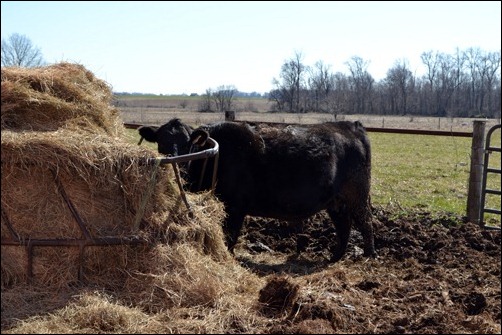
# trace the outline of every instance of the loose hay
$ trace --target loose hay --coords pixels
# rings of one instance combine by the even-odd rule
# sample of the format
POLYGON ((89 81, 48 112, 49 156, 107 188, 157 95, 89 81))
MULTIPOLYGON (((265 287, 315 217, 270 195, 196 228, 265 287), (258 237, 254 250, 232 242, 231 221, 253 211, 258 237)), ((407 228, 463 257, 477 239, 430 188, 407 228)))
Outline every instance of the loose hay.
POLYGON ((118 136, 123 130, 119 116, 119 111, 110 104, 113 95, 111 89, 107 83, 97 78, 81 65, 64 62, 45 67, 36 68, 2 67, 1 72, 1 129, 39 131, 54 131, 64 127, 90 129, 96 133, 98 129, 112 136, 118 136))

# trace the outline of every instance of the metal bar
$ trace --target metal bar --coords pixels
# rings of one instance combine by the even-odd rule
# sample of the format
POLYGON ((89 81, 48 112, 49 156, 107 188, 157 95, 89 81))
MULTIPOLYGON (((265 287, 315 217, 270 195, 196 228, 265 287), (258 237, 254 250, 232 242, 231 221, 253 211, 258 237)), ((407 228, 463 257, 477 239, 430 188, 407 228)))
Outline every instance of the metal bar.
POLYGON ((27 244, 27 279, 28 283, 32 284, 33 272, 33 245, 29 243, 29 240, 27 244))
POLYGON ((177 163, 172 163, 173 168, 175 175, 176 181, 178 185, 180 191, 180 195, 186 206, 191 216, 193 216, 193 213, 190 205, 188 201, 181 182, 181 179, 177 163))
POLYGON ((502 211, 499 209, 488 208, 484 208, 483 211, 484 213, 501 214, 502 214, 502 211))
POLYGON ((502 170, 500 169, 491 168, 487 168, 487 172, 490 173, 495 173, 502 174, 502 170))
POLYGON ((499 147, 488 147, 487 150, 489 151, 498 152, 502 152, 502 149, 499 147))
POLYGON ((443 136, 462 137, 473 137, 473 132, 456 132, 450 131, 428 130, 409 129, 387 128, 383 128, 365 127, 366 131, 371 132, 389 133, 404 134, 427 135, 443 136))
POLYGON ((152 158, 148 158, 144 160, 140 160, 139 163, 142 164, 152 165, 159 161, 160 161, 160 164, 168 164, 185 162, 197 159, 201 159, 210 157, 214 157, 219 151, 219 146, 217 142, 212 138, 208 138, 208 141, 210 141, 212 147, 208 149, 199 152, 176 156, 162 157, 152 158))
POLYGON ((124 127, 130 129, 137 129, 142 126, 143 126, 142 124, 128 123, 123 123, 124 127))
POLYGON ((59 192, 62 196, 71 212, 73 216, 78 224, 81 231, 85 238, 89 240, 92 239, 92 238, 89 232, 86 227, 85 223, 78 213, 76 209, 67 195, 64 189, 62 184, 57 175, 52 169, 51 171, 52 173, 59 192))
POLYGON ((219 159, 219 152, 218 152, 215 157, 214 164, 212 180, 212 192, 214 192, 216 186, 217 178, 218 163, 219 159))
POLYGON ((500 232, 501 228, 502 227, 491 226, 486 225, 485 224, 484 229, 489 230, 499 230, 500 232))
POLYGON ((8 218, 7 214, 3 208, 3 204, 1 207, 1 213, 2 219, 5 223, 12 237, 13 238, 17 241, 20 241, 21 239, 19 235, 17 233, 12 226, 12 225, 9 218, 8 218))
POLYGON ((149 242, 143 238, 135 237, 103 237, 101 238, 94 238, 90 240, 84 239, 34 239, 20 240, 18 241, 10 239, 4 238, 1 239, 1 245, 35 246, 110 246, 130 244, 131 245, 147 244, 149 242))
MULTIPOLYGON (((365 127, 366 130, 370 132, 396 133, 406 134, 427 135, 447 136, 462 137, 472 137, 474 133, 470 132, 459 132, 449 131, 427 130, 408 129, 388 128, 365 127)), ((285 123, 271 122, 262 122, 239 120, 234 121, 237 122, 243 122, 252 124, 261 123, 259 124, 278 125, 285 125, 285 123)), ((143 125, 131 123, 123 123, 124 127, 131 129, 137 129, 143 125)), ((288 123, 288 125, 300 125, 302 124, 288 123)))
POLYGON ((487 177, 489 172, 501 173, 499 169, 489 168, 489 163, 490 155, 493 151, 497 152, 501 152, 499 148, 491 147, 490 143, 492 134, 497 130, 502 128, 501 123, 490 128, 487 133, 486 138, 484 158, 484 164, 482 178, 483 178, 482 185, 481 199, 480 218, 480 225, 485 227, 484 220, 484 213, 501 214, 501 210, 495 209, 485 208, 486 196, 487 193, 492 194, 501 195, 501 191, 497 190, 487 189, 487 177))
POLYGON ((78 272, 77 277, 79 282, 81 282, 83 280, 83 276, 84 258, 84 250, 85 246, 83 245, 79 245, 79 249, 78 268, 78 272))
POLYGON ((198 183, 197 188, 197 190, 201 190, 202 188, 203 179, 205 174, 206 169, 208 160, 208 158, 207 158, 205 159, 204 159, 201 172, 198 183))
POLYGON ((485 189, 485 193, 487 193, 497 195, 502 195, 502 191, 500 190, 489 189, 485 189))

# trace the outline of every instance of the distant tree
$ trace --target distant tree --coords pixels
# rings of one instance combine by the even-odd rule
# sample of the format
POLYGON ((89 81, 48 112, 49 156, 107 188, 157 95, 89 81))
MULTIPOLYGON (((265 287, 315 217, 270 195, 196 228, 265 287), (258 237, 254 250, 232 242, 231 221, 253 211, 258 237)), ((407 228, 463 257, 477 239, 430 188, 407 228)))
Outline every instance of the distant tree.
POLYGON ((212 94, 213 100, 216 106, 216 111, 223 112, 227 111, 232 110, 233 100, 238 90, 232 85, 227 86, 223 85, 217 88, 212 94))
MULTIPOLYGON (((493 96, 496 91, 497 83, 500 89, 500 77, 496 74, 500 73, 501 57, 500 51, 497 52, 488 52, 483 60, 482 68, 484 73, 484 78, 485 82, 484 89, 487 93, 487 117, 496 117, 497 115, 495 112, 497 108, 493 105, 496 100, 493 96)), ((498 112, 500 118, 500 99, 498 99, 498 112)))
POLYGON ((2 39, 1 44, 1 66, 34 67, 44 65, 45 61, 43 59, 42 54, 39 48, 33 45, 30 39, 24 35, 15 33, 10 35, 7 40, 2 39))
POLYGON ((335 117, 339 114, 348 114, 352 112, 352 110, 350 107, 350 96, 351 98, 350 89, 350 78, 346 75, 340 72, 338 72, 333 75, 333 83, 334 87, 332 91, 328 100, 330 109, 332 113, 335 117))
POLYGON ((408 68, 407 61, 405 60, 394 62, 394 67, 387 71, 387 76, 384 82, 388 89, 389 102, 392 114, 398 114, 405 115, 410 113, 410 97, 414 89, 414 78, 412 73, 408 68))
POLYGON ((179 106, 183 109, 185 109, 188 105, 188 101, 185 99, 184 99, 180 101, 179 106))
POLYGON ((202 112, 210 112, 212 111, 211 100, 212 94, 212 90, 207 88, 205 94, 202 95, 202 99, 200 100, 198 110, 202 112))
POLYGON ((323 61, 317 61, 312 69, 310 67, 310 75, 307 81, 308 81, 309 90, 311 98, 309 101, 311 106, 310 105, 308 109, 314 112, 328 112, 330 108, 329 103, 329 99, 330 95, 334 88, 334 74, 330 70, 329 66, 325 65, 323 61))
POLYGON ((283 111, 285 109, 289 112, 300 112, 305 109, 301 105, 301 97, 302 91, 306 90, 305 77, 308 73, 309 68, 302 63, 303 56, 301 52, 295 52, 294 56, 283 64, 281 68, 280 79, 281 80, 273 79, 273 83, 276 88, 270 92, 269 100, 275 101, 279 111, 283 111))
POLYGON ((471 98, 469 102, 470 108, 475 114, 484 115, 494 115, 495 109, 493 105, 490 112, 490 106, 492 103, 492 98, 493 92, 491 92, 495 87, 496 80, 500 82, 500 64, 501 60, 500 51, 496 52, 486 52, 478 48, 469 48, 464 53, 464 58, 468 61, 466 61, 470 79, 469 95, 471 98))
POLYGON ((349 78, 352 94, 352 107, 353 113, 364 114, 371 113, 372 108, 373 96, 372 98, 374 80, 367 70, 370 61, 367 61, 358 56, 353 56, 346 64, 348 65, 351 76, 349 78))

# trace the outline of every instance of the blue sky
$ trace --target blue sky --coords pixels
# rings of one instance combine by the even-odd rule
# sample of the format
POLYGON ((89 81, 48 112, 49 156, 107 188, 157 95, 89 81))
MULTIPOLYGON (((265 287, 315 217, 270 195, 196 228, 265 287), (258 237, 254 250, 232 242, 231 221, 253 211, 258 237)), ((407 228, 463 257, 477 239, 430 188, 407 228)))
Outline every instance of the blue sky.
POLYGON ((453 54, 457 48, 464 50, 471 47, 478 47, 487 52, 501 51, 501 1, 400 1, 394 2, 296 1, 266 2, 238 1, 1 1, 1 38, 6 39, 12 32, 27 36, 35 46, 40 48, 45 60, 50 63, 65 61, 82 64, 99 78, 109 83, 115 92, 135 92, 161 94, 203 93, 223 85, 233 85, 240 91, 265 93, 274 88, 272 80, 279 77, 282 64, 297 53, 303 54, 303 64, 312 66, 319 60, 330 66, 331 71, 348 73, 346 62, 356 55, 369 62, 368 71, 376 80, 381 80, 396 61, 408 60, 409 68, 417 75, 424 74, 419 54, 430 50, 453 54))

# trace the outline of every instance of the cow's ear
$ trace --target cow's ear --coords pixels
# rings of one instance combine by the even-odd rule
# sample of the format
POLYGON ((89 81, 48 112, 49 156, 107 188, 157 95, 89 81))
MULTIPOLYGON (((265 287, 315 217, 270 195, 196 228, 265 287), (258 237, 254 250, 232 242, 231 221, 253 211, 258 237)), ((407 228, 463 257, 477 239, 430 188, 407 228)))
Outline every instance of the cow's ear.
POLYGON ((138 131, 140 135, 140 136, 149 142, 157 142, 156 134, 157 128, 158 127, 147 126, 143 126, 139 128, 138 127, 138 131))
POLYGON ((193 131, 190 137, 190 140, 193 145, 203 146, 206 142, 209 137, 209 133, 206 131, 202 129, 197 129, 193 131))

